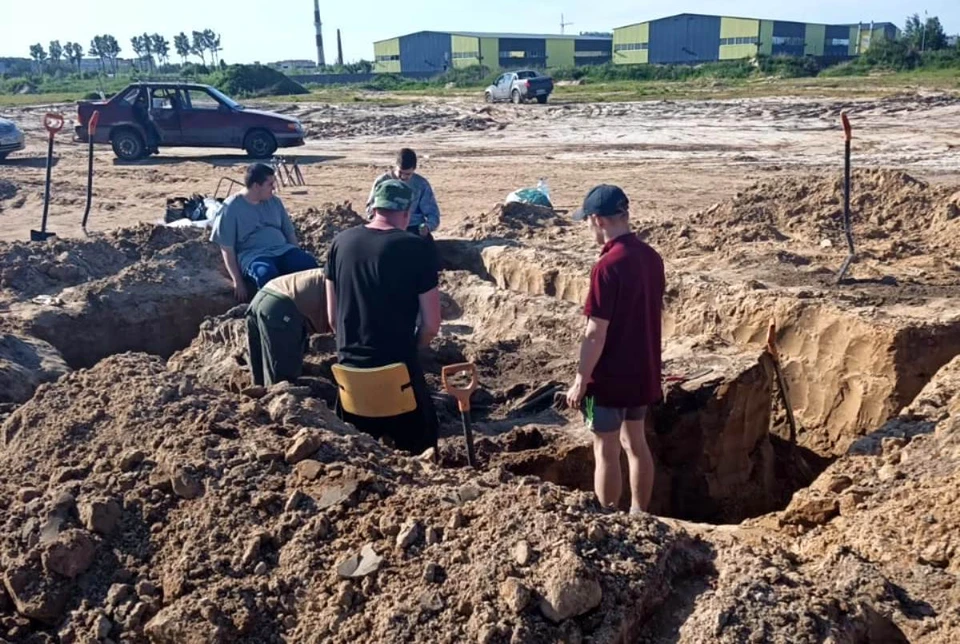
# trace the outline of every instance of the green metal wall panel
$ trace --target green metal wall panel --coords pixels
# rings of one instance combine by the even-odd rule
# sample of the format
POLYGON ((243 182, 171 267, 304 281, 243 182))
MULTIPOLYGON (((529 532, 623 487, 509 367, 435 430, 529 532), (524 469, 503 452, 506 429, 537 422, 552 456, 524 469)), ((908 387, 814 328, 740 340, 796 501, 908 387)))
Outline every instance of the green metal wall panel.
POLYGON ((499 38, 480 38, 480 53, 481 57, 480 64, 492 70, 499 70, 499 38))
POLYGON ((852 25, 850 28, 850 34, 849 39, 850 41, 848 53, 850 56, 854 56, 858 55, 859 51, 858 46, 858 41, 860 30, 859 25, 852 25))
POLYGON ((760 21, 753 19, 749 19, 721 17, 720 38, 749 37, 758 37, 759 33, 760 21))
POLYGON ((759 40, 759 53, 765 55, 772 55, 773 42, 774 24, 772 20, 761 20, 760 23, 759 40))
POLYGON ((395 38, 388 40, 374 43, 375 54, 374 73, 401 73, 400 52, 400 38, 395 38))
POLYGON ((452 63, 454 68, 462 68, 480 65, 480 39, 475 37, 466 36, 452 35, 451 38, 452 63))
POLYGON ((810 56, 824 56, 826 34, 826 25, 818 24, 806 24, 804 54, 810 56))
POLYGON ((649 23, 642 23, 615 29, 613 39, 613 64, 646 64, 649 60, 649 23))
POLYGON ((722 17, 720 25, 720 39, 719 56, 720 60, 733 60, 753 57, 757 55, 760 30, 760 21, 753 19, 722 17))
POLYGON ((546 39, 547 68, 550 69, 561 67, 572 67, 575 63, 575 48, 576 42, 572 39, 546 39))

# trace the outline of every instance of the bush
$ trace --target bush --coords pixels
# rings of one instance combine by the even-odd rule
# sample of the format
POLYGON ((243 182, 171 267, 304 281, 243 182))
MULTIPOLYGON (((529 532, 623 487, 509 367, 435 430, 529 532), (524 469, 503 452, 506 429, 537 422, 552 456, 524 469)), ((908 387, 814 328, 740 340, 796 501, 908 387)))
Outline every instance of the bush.
POLYGON ((207 80, 211 84, 228 94, 241 97, 252 97, 308 94, 310 91, 275 69, 261 65, 232 65, 223 70, 219 70, 211 74, 207 80))

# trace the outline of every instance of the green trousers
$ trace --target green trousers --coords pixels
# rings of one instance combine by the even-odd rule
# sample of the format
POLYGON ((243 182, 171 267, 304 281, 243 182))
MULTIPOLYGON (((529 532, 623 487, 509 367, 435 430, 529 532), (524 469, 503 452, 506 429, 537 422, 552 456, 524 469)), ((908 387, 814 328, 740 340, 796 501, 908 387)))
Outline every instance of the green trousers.
POLYGON ((270 386, 283 381, 294 381, 302 375, 303 359, 306 351, 308 338, 307 323, 291 299, 264 289, 258 292, 249 306, 246 316, 248 343, 248 361, 254 385, 270 386))

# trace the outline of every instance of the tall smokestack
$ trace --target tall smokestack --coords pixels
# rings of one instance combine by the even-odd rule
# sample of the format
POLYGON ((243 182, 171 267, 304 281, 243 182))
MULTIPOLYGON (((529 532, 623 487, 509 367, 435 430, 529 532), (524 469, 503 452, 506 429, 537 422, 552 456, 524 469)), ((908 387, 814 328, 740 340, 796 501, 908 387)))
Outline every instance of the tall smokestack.
POLYGON ((324 53, 322 33, 322 23, 320 17, 319 4, 319 0, 314 0, 314 21, 316 37, 317 57, 318 66, 322 67, 326 66, 324 53))
POLYGON ((343 52, 342 47, 341 34, 340 29, 337 29, 337 65, 343 66, 343 52))

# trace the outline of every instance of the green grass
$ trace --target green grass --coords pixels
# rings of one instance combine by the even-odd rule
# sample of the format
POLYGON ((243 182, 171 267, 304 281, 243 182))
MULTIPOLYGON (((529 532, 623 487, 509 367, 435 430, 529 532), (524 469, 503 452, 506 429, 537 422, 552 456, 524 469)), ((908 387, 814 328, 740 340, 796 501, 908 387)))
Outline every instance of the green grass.
MULTIPOLYGON (((841 65, 809 78, 785 78, 763 77, 739 78, 697 78, 685 80, 618 80, 598 82, 587 79, 580 85, 558 86, 551 100, 558 103, 623 102, 656 100, 734 99, 782 96, 856 98, 880 97, 904 91, 929 90, 960 92, 960 77, 956 69, 928 69, 899 72, 874 72, 867 75, 851 75, 841 65)), ((309 94, 249 99, 265 103, 312 103, 398 105, 413 103, 428 98, 450 99, 455 98, 481 99, 483 86, 446 88, 440 85, 414 84, 383 90, 373 89, 368 86, 312 86, 309 94)), ((0 107, 14 108, 33 105, 76 102, 98 87, 95 79, 61 84, 56 92, 31 94, 0 94, 0 107)), ((127 84, 122 79, 107 87, 108 93, 127 84)))

